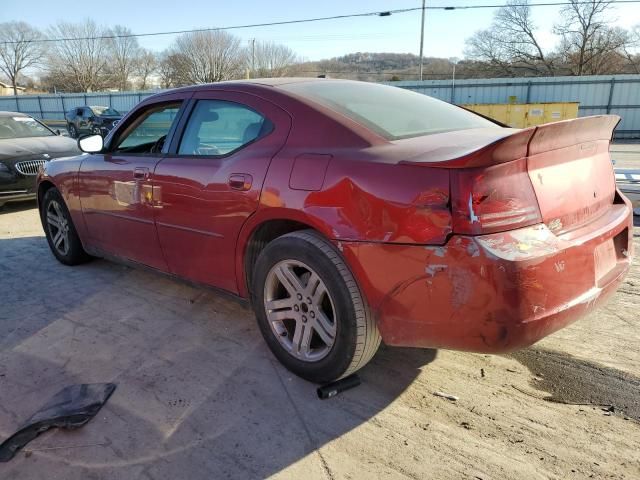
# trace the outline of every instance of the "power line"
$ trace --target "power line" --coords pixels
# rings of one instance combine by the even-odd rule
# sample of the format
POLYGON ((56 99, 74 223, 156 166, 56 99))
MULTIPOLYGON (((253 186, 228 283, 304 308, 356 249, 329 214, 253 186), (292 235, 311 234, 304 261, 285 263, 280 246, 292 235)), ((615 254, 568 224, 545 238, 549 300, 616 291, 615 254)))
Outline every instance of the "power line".
MULTIPOLYGON (((346 75, 383 75, 413 77, 419 77, 419 72, 404 72, 390 71, 386 72, 382 71, 341 71, 319 70, 293 70, 294 75, 299 73, 306 74, 323 74, 346 75)), ((436 77, 451 78, 451 73, 429 73, 425 72, 424 77, 436 77)))
MULTIPOLYGON (((373 16, 384 17, 394 14, 400 14, 418 11, 424 11, 422 7, 408 8, 369 12, 300 19, 219 27, 144 33, 82 37, 43 38, 37 39, 0 42, 0 45, 6 45, 22 43, 48 43, 70 41, 112 39, 119 38, 146 37, 172 35, 191 33, 255 28, 326 21, 373 16)), ((424 10, 442 10, 447 11, 477 9, 492 9, 505 7, 507 4, 475 4, 477 5, 441 6, 425 6, 424 10)), ((538 7, 580 5, 592 4, 590 1, 584 1, 574 2, 565 1, 561 2, 527 3, 509 5, 515 7, 538 7)), ((639 4, 640 0, 612 0, 611 4, 639 4)))

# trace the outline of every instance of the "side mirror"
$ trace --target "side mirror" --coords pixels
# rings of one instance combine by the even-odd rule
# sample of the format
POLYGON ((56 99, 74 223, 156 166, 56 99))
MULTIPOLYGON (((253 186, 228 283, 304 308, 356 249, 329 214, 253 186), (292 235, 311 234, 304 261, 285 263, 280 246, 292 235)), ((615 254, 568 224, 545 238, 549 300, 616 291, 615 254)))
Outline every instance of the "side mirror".
POLYGON ((101 135, 91 135, 80 138, 78 141, 78 146, 80 150, 86 153, 97 153, 101 152, 104 146, 103 139, 101 135))

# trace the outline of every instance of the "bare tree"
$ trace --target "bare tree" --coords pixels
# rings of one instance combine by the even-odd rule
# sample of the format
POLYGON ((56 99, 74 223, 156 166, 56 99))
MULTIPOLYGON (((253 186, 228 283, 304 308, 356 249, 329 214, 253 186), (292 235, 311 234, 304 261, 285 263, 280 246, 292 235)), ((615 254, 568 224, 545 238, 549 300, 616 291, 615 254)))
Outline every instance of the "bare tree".
POLYGON ((251 50, 247 55, 247 67, 252 73, 252 77, 279 77, 286 76, 294 64, 298 63, 298 59, 294 51, 287 46, 271 42, 253 42, 251 46, 251 50))
POLYGON ((466 40, 465 56, 469 59, 488 66, 493 72, 501 75, 512 76, 516 76, 516 70, 512 61, 508 54, 503 41, 489 29, 478 31, 466 40))
POLYGON ((627 36, 622 29, 611 27, 607 15, 613 3, 611 0, 569 0, 570 4, 562 8, 563 21, 555 25, 554 31, 561 37, 560 48, 560 54, 574 75, 592 75, 610 73, 612 61, 618 60, 627 41, 627 36))
POLYGON ((240 45, 240 39, 224 31, 208 31, 182 34, 176 39, 172 53, 179 54, 184 61, 185 76, 188 83, 202 83, 217 82, 240 77, 242 73, 242 68, 244 61, 244 52, 240 45))
POLYGON ((628 31, 627 42, 623 49, 623 53, 628 65, 630 68, 632 73, 640 74, 640 25, 636 25, 628 31))
POLYGON ((533 21, 528 0, 510 0, 506 5, 498 10, 489 29, 479 31, 467 40, 467 55, 470 59, 486 62, 502 73, 510 75, 516 74, 517 69, 538 73, 542 72, 553 75, 556 69, 553 62, 544 51, 537 37, 537 28, 533 21))
POLYGON ((135 71, 140 80, 139 84, 139 88, 143 90, 147 89, 149 77, 157 71, 159 66, 158 63, 158 59, 155 53, 145 49, 141 49, 138 54, 135 64, 135 71))
POLYGON ((542 65, 546 72, 553 75, 554 71, 554 64, 545 54, 536 36, 537 28, 532 20, 531 11, 528 0, 523 3, 521 0, 511 0, 506 6, 498 10, 495 20, 499 26, 502 37, 505 41, 506 51, 515 62, 522 64, 537 72, 542 65))
POLYGON ((20 77, 24 70, 37 66, 41 61, 44 55, 43 44, 36 41, 42 39, 42 34, 36 29, 24 22, 9 22, 0 24, 0 70, 6 75, 12 86, 16 96, 17 94, 17 88, 20 77))
POLYGON ((48 61, 49 77, 59 83, 56 86, 65 90, 87 92, 98 90, 106 85, 106 69, 109 58, 108 54, 109 42, 104 38, 100 38, 108 35, 108 31, 101 27, 91 20, 87 20, 79 24, 60 22, 49 29, 49 37, 66 39, 62 41, 52 42, 48 61))
POLYGON ((114 36, 108 42, 111 60, 109 67, 116 85, 120 91, 128 90, 131 75, 133 74, 136 66, 136 62, 139 56, 140 48, 137 38, 132 35, 132 31, 127 27, 116 25, 109 31, 109 35, 114 36))
POLYGON ((187 78, 185 73, 187 69, 188 60, 181 54, 171 51, 166 51, 161 54, 158 66, 158 72, 160 79, 161 88, 168 88, 182 86, 191 83, 187 78))

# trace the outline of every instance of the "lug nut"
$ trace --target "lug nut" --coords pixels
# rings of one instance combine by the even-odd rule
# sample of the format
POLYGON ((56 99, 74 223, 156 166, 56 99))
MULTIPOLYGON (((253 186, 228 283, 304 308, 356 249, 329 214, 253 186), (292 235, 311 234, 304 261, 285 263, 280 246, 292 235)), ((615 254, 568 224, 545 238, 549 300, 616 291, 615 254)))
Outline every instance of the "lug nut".
POLYGON ((302 322, 305 323, 307 322, 307 318, 304 314, 302 317, 302 322))
POLYGON ((299 307, 298 305, 294 305, 294 308, 293 306, 294 311, 298 312, 299 311, 299 307))
POLYGON ((302 296, 299 292, 297 295, 298 300, 302 300, 303 297, 302 296))
POLYGON ((310 312, 310 317, 313 318, 315 318, 315 312, 313 311, 310 312))
POLYGON ((309 297, 307 297, 306 302, 309 304, 313 303, 312 302, 311 298, 309 297))

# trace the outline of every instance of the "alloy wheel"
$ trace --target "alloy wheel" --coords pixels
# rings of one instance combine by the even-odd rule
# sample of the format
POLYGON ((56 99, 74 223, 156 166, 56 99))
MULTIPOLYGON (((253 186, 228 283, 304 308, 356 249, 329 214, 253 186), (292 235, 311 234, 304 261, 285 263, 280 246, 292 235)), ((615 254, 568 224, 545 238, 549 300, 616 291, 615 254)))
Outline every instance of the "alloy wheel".
POLYGON ((65 216, 63 215, 61 206, 55 199, 49 202, 46 211, 46 219, 51 240, 54 247, 59 254, 65 256, 68 254, 70 246, 69 241, 69 223, 65 216))
POLYGON ((336 315, 333 301, 326 286, 315 271, 302 262, 295 260, 283 260, 274 265, 267 275, 264 290, 264 306, 268 322, 274 335, 282 346, 296 359, 307 362, 316 362, 327 356, 334 344, 337 330, 336 315))

